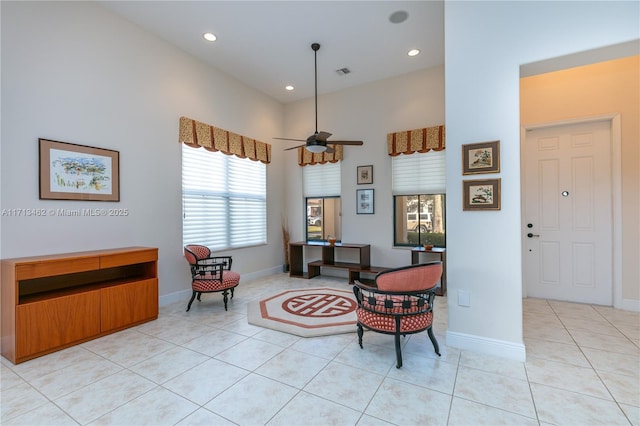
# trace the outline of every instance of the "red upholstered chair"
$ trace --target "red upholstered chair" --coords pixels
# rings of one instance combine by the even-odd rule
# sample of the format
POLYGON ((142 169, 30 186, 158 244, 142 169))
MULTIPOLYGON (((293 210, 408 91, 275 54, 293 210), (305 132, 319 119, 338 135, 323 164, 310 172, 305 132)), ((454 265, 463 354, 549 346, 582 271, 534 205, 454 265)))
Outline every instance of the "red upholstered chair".
POLYGON ((426 330, 436 353, 440 356, 439 347, 432 330, 433 316, 433 305, 435 297, 435 288, 442 275, 442 262, 437 261, 424 264, 413 265, 388 270, 378 273, 375 278, 375 286, 369 286, 356 281, 353 289, 359 307, 356 309, 358 341, 362 349, 363 328, 381 333, 394 335, 397 363, 396 368, 402 368, 402 356, 400 342, 400 335, 419 333, 426 330))
POLYGON ((192 287, 193 293, 187 307, 187 312, 189 311, 193 301, 197 297, 200 302, 202 293, 217 292, 222 292, 225 310, 227 310, 228 296, 229 290, 233 299, 234 289, 239 284, 240 276, 237 272, 231 271, 232 260, 232 256, 211 256, 211 251, 207 246, 191 244, 184 247, 184 255, 190 266, 192 277, 192 287))

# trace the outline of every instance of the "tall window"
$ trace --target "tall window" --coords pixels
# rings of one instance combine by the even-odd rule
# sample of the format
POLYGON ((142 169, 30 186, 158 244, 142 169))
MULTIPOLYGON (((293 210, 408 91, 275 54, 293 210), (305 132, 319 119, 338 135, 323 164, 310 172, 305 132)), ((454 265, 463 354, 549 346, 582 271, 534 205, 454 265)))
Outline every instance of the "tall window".
POLYGON ((392 157, 392 187, 394 202, 394 246, 413 246, 429 244, 440 247, 446 247, 445 206, 445 151, 430 151, 428 152, 392 157))
POLYGON ((335 237, 339 242, 341 238, 341 200, 340 195, 341 187, 340 162, 303 166, 303 190, 305 198, 306 230, 307 240, 314 240, 325 241, 330 237, 335 237))
POLYGON ((193 148, 182 144, 183 244, 196 243, 206 245, 215 251, 257 245, 266 243, 266 165, 260 162, 221 153, 208 151, 202 148, 193 148))

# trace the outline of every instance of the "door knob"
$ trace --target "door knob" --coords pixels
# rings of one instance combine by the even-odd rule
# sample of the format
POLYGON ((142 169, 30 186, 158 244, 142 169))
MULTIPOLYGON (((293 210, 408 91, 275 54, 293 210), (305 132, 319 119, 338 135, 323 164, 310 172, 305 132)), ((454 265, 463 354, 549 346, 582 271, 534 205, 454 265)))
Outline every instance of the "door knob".
POLYGON ((539 237, 540 235, 538 234, 528 233, 527 236, 529 238, 535 237, 539 237))

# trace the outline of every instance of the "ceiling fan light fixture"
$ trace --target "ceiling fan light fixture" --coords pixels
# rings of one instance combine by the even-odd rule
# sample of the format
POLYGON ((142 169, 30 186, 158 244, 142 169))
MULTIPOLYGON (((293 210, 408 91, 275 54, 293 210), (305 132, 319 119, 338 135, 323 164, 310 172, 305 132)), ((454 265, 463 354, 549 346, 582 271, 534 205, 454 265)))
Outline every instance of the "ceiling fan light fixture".
POLYGON ((313 153, 321 153, 325 151, 326 151, 327 147, 324 145, 309 145, 305 147, 307 150, 313 153))

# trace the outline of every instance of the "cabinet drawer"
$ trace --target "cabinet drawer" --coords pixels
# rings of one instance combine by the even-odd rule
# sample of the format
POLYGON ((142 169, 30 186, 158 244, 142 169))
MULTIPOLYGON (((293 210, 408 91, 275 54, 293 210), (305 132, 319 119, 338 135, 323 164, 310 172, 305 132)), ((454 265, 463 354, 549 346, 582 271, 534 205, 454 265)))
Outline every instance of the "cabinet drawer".
POLYGON ((16 359, 60 347, 84 340, 100 333, 100 294, 98 290, 20 305, 16 307, 16 359))
POLYGON ((99 268, 99 259, 96 257, 89 257, 85 258, 76 258, 53 260, 16 265, 16 280, 22 280, 45 277, 95 270, 99 268))
POLYGON ((157 249, 142 249, 135 251, 131 251, 123 253, 117 253, 100 256, 100 268, 108 268, 121 266, 141 263, 157 261, 157 249))
POLYGON ((155 278, 123 284, 101 289, 101 330, 103 333, 116 329, 157 318, 158 314, 158 280, 155 278))

